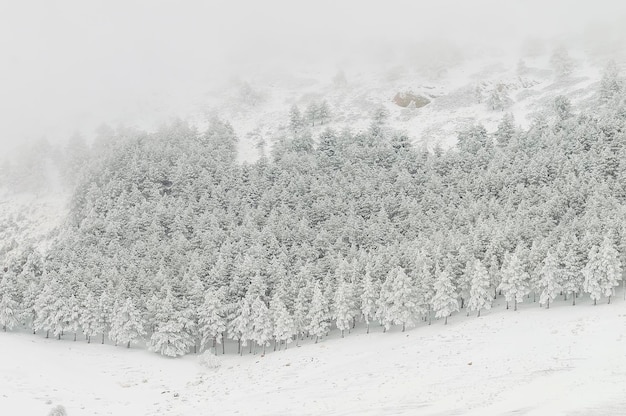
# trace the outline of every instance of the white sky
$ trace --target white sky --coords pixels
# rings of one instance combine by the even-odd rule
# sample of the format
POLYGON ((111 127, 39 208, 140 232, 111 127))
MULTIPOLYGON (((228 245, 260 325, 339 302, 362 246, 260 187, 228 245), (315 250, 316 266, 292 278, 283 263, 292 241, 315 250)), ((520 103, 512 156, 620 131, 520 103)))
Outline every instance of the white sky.
POLYGON ((270 61, 291 62, 306 60, 312 62, 341 60, 374 43, 414 42, 427 37, 444 36, 453 39, 487 42, 516 41, 529 34, 548 36, 583 30, 589 23, 615 21, 626 16, 626 2, 602 0, 590 1, 540 0, 388 0, 384 1, 332 0, 298 1, 294 0, 234 1, 206 0, 150 1, 92 0, 56 1, 2 0, 0 7, 0 145, 7 146, 28 138, 46 137, 53 139, 67 136, 77 129, 90 130, 99 121, 113 122, 189 105, 199 90, 209 90, 211 84, 242 73, 270 61))

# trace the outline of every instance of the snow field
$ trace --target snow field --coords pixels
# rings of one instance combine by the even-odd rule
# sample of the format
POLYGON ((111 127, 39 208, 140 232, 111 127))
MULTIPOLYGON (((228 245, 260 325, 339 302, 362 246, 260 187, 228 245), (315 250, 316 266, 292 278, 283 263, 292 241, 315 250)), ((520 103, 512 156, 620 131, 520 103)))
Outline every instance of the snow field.
POLYGON ((46 415, 52 407, 62 403, 70 416, 93 415, 193 415, 201 414, 310 415, 493 415, 509 414, 540 415, 566 415, 619 414, 626 411, 626 327, 626 303, 619 294, 609 306, 604 300, 594 308, 586 297, 573 306, 559 299, 547 310, 526 299, 517 312, 505 310, 503 299, 499 297, 491 311, 483 311, 481 318, 465 316, 464 311, 451 317, 445 327, 442 319, 403 333, 397 327, 385 334, 375 325, 367 335, 363 324, 342 340, 337 330, 317 344, 305 340, 298 348, 292 343, 287 350, 253 355, 236 356, 236 343, 227 344, 227 356, 218 355, 219 368, 209 368, 201 363, 204 357, 191 355, 180 359, 168 359, 141 349, 72 341, 71 335, 60 341, 24 333, 0 333, 0 409, 22 415, 46 415))

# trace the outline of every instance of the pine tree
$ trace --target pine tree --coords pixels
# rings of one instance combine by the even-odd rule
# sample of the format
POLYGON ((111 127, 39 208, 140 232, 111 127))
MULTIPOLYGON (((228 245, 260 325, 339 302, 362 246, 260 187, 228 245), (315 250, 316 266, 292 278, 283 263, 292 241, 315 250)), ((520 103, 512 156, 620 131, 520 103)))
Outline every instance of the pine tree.
POLYGON ((561 273, 556 255, 551 251, 549 251, 543 263, 540 273, 541 278, 540 283, 541 290, 540 300, 540 304, 544 304, 549 310, 550 302, 553 301, 561 290, 559 283, 561 279, 560 275, 561 273))
POLYGON ((17 293, 19 289, 14 273, 8 272, 0 280, 0 324, 5 332, 8 328, 10 330, 17 325, 19 313, 19 303, 17 299, 17 293))
POLYGON ((492 298, 489 290, 490 284, 490 278, 487 269, 485 268, 480 260, 476 259, 473 262, 473 267, 471 277, 471 281, 470 296, 468 304, 468 311, 477 311, 479 317, 481 309, 489 310, 491 307, 492 298))
POLYGON ((104 329, 100 324, 98 318, 98 304, 92 292, 89 292, 81 304, 81 312, 79 322, 79 324, 84 333, 88 343, 90 343, 92 337, 104 331, 104 329))
POLYGON ((318 119, 319 115, 319 110, 318 106, 315 102, 311 102, 307 107, 305 113, 306 119, 310 122, 312 126, 315 126, 315 121, 318 119))
POLYGON ((417 306, 415 289, 410 279, 402 267, 397 266, 390 270, 384 283, 379 298, 377 316, 382 325, 388 330, 392 325, 401 324, 403 333, 407 327, 413 327, 418 304, 417 306))
POLYGON ((263 346, 263 356, 265 353, 265 348, 269 343, 272 338, 274 331, 271 313, 264 301, 259 296, 251 303, 252 334, 252 340, 259 346, 263 346))
POLYGON ((309 288, 306 286, 304 286, 299 289, 294 308, 293 316, 294 320, 294 330, 297 337, 302 337, 308 331, 309 327, 309 315, 311 299, 309 293, 309 288))
POLYGON ((99 331, 102 335, 101 343, 104 344, 105 340, 105 334, 110 330, 113 318, 114 302, 108 290, 104 290, 98 300, 97 315, 97 326, 99 331))
POLYGON ((589 294, 595 305, 602 295, 602 288, 601 281, 603 277, 602 274, 602 266, 598 246, 593 245, 588 254, 588 260, 583 270, 584 279, 583 286, 583 290, 589 294))
POLYGON ((326 100, 323 100, 319 105, 317 114, 322 125, 323 124, 331 117, 331 111, 329 106, 326 100))
POLYGON ((624 85, 623 81, 620 77, 619 68, 614 60, 610 60, 604 70, 601 81, 599 95, 600 93, 600 101, 605 104, 612 102, 616 98, 620 97, 623 91, 624 85))
POLYGON ((296 134, 301 132, 303 128, 304 124, 304 120, 298 106, 294 104, 291 108, 289 114, 290 126, 292 133, 296 134))
POLYGON ((517 311, 517 304, 523 302, 523 298, 528 292, 527 282, 529 277, 520 258, 520 253, 521 249, 518 247, 514 253, 506 253, 501 271, 502 275, 502 279, 498 289, 504 294, 507 305, 507 309, 510 302, 514 302, 514 310, 517 311))
POLYGON ((575 234, 570 233, 563 237, 557 246, 557 252, 563 266, 562 272, 563 276, 563 290, 567 293, 571 293, 572 299, 572 304, 576 305, 576 298, 581 290, 584 280, 583 271, 585 263, 584 259, 585 255, 581 249, 581 245, 575 234))
POLYGON ((329 321, 331 318, 327 299, 323 295, 319 282, 316 282, 313 290, 313 294, 308 315, 308 329, 310 334, 315 336, 315 342, 317 343, 319 339, 327 333, 330 325, 329 321))
POLYGON ((238 341, 239 345, 239 355, 243 354, 243 347, 246 347, 248 341, 252 339, 253 335, 253 327, 251 305, 248 298, 244 296, 237 304, 234 319, 229 322, 228 327, 229 336, 233 339, 238 341))
POLYGON ((341 332, 342 339, 344 336, 344 330, 349 329, 353 317, 350 303, 351 293, 351 287, 347 281, 341 280, 338 284, 337 290, 336 290, 333 302, 333 309, 332 318, 335 319, 336 326, 341 332))
POLYGON ((17 325, 17 309, 18 305, 16 301, 13 300, 9 293, 5 292, 0 299, 0 325, 2 325, 3 331, 10 330, 17 325))
POLYGON ((286 348, 289 343, 292 342, 292 337, 295 332, 295 324, 293 319, 281 298, 279 293, 277 291, 272 298, 270 305, 270 313, 274 322, 273 331, 273 335, 276 344, 280 345, 284 342, 286 348))
POLYGON ((378 290, 376 282, 372 278, 369 262, 366 267, 366 271, 362 281, 362 290, 360 298, 361 302, 361 313, 367 326, 367 333, 369 333, 370 325, 371 320, 375 317, 376 307, 376 302, 378 290))
POLYGON ((199 323, 200 346, 203 351, 210 347, 214 348, 214 353, 217 354, 216 347, 216 343, 222 343, 223 339, 223 335, 226 330, 226 323, 223 310, 223 293, 210 287, 205 293, 204 300, 198 311, 199 323))
POLYGON ((452 276, 448 266, 441 270, 437 267, 436 279, 434 288, 435 290, 435 294, 432 300, 433 309, 435 312, 435 318, 445 318, 444 325, 447 325, 447 320, 451 313, 459 310, 458 295, 452 281, 452 276))
POLYGON ((114 341, 116 345, 125 343, 128 349, 131 345, 137 343, 142 336, 146 335, 142 322, 140 313, 132 299, 129 297, 124 301, 117 301, 113 307, 112 316, 111 327, 109 331, 109 338, 114 341))

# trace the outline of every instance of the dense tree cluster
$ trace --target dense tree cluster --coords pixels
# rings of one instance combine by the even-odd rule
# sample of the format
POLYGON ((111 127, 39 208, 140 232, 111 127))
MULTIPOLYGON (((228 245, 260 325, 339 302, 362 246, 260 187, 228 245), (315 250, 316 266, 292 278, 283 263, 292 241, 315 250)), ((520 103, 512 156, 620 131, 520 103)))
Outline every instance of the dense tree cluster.
POLYGON ((346 337, 358 321, 380 324, 385 332, 395 326, 404 329, 463 310, 468 314, 488 310, 498 295, 515 309, 520 303, 536 300, 547 307, 561 297, 572 301, 586 293, 595 301, 611 297, 621 278, 626 248, 626 111, 619 105, 593 115, 574 114, 561 97, 557 107, 569 109, 538 117, 529 129, 521 132, 508 114, 493 134, 478 124, 460 134, 457 148, 430 152, 412 147, 407 136, 388 131, 377 118, 368 131, 356 134, 326 130, 313 140, 295 106, 291 113, 293 136, 274 145, 272 153, 253 164, 236 163, 236 137, 228 123, 215 120, 204 134, 179 121, 150 134, 127 130, 109 133, 107 144, 88 151, 89 162, 80 168, 69 217, 45 256, 27 249, 4 266, 0 283, 0 323, 6 330, 22 324, 56 337, 77 333, 127 346, 145 341, 149 349, 171 357, 224 344, 225 338, 238 342, 240 354, 247 345, 280 349, 307 336, 319 340, 335 327, 346 337))

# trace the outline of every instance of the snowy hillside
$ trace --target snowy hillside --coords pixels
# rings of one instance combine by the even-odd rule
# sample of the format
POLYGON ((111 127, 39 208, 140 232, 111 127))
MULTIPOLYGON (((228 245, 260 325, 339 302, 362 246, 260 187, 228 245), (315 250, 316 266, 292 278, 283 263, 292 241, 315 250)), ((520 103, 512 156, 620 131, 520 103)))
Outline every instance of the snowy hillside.
MULTIPOLYGON (((191 355, 181 359, 167 359, 141 350, 65 340, 60 341, 27 334, 0 334, 0 408, 24 415, 43 415, 56 405, 63 404, 69 416, 116 415, 195 415, 199 414, 314 415, 469 415, 482 416, 507 414, 544 415, 595 415, 622 414, 624 410, 623 386, 626 382, 626 337, 626 303, 619 294, 613 303, 592 306, 588 300, 575 306, 559 299, 548 311, 531 302, 522 304, 519 311, 505 310, 501 304, 479 318, 454 316, 445 327, 441 321, 403 333, 397 330, 384 335, 378 326, 366 335, 362 326, 342 340, 336 331, 325 341, 261 355, 218 355, 215 360, 219 368, 204 366, 202 356, 191 355)), ((226 348, 237 349, 230 343, 226 348)))
POLYGON ((289 108, 296 104, 304 114, 309 105, 327 101, 332 115, 327 123, 311 126, 314 137, 328 127, 340 130, 348 126, 354 133, 369 127, 373 112, 382 106, 389 112, 389 126, 406 133, 415 145, 426 144, 431 150, 437 143, 447 148, 455 143, 459 131, 476 123, 482 123, 492 132, 506 111, 512 113, 518 125, 526 128, 537 113, 551 106, 553 99, 560 94, 568 97, 575 107, 587 108, 595 103, 593 99, 607 58, 591 58, 581 52, 571 51, 572 71, 565 77, 558 77, 549 53, 525 58, 519 54, 500 52, 464 60, 440 69, 436 75, 403 63, 380 64, 374 68, 354 66, 344 70, 331 67, 310 68, 292 71, 282 76, 260 72, 252 76, 233 79, 229 85, 196 98, 196 109, 184 115, 201 128, 206 127, 206 118, 216 115, 228 120, 234 127, 240 141, 239 151, 241 160, 255 160, 258 156, 257 142, 261 137, 270 145, 280 137, 289 134, 289 108), (427 98, 431 102, 420 108, 405 108, 394 103, 395 94, 411 93, 427 98), (501 108, 494 108, 488 103, 490 92, 502 87, 510 102, 501 108))
POLYGON ((63 221, 67 213, 67 206, 69 195, 63 193, 38 195, 27 193, 18 194, 0 191, 0 261, 7 262, 30 246, 42 254, 46 251, 50 241, 54 236, 54 231, 63 221))

